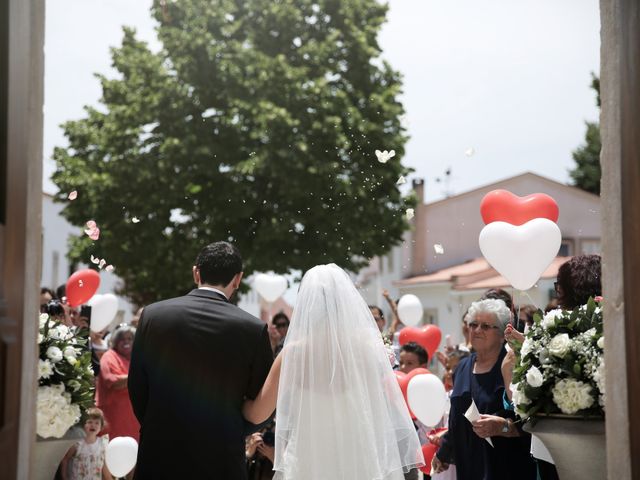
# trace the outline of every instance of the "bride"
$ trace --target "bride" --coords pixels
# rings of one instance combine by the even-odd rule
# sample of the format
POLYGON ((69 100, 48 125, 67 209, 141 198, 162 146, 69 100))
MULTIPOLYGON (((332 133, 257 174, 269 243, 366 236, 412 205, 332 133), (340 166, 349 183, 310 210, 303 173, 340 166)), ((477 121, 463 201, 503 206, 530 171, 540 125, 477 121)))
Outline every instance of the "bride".
POLYGON ((367 306, 346 273, 335 264, 317 266, 309 270, 303 278, 283 351, 277 358, 257 399, 245 401, 243 412, 248 421, 260 424, 271 415, 276 405, 275 480, 403 480, 403 473, 425 464, 417 435, 392 369, 379 331, 367 306))

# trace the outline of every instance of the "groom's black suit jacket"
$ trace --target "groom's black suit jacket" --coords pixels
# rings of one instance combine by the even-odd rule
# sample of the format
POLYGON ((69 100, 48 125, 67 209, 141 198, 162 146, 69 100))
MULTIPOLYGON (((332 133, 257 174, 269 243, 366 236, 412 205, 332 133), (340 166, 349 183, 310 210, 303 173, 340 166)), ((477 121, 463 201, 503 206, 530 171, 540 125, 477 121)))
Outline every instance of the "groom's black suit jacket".
POLYGON ((231 304, 219 293, 197 288, 185 296, 145 306, 135 337, 128 380, 129 393, 135 414, 142 426, 135 478, 140 480, 197 479, 242 480, 246 478, 245 446, 244 437, 248 432, 241 410, 244 398, 255 398, 266 378, 273 360, 266 324, 231 304))

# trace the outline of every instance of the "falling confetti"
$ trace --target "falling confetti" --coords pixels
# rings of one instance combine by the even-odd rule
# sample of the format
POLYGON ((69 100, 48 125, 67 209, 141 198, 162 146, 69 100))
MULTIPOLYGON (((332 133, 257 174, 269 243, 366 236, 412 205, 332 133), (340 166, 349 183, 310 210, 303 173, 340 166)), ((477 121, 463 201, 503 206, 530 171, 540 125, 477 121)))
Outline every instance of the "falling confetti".
POLYGON ((442 245, 440 244, 434 244, 434 250, 436 254, 443 255, 444 253, 444 249, 442 245))
POLYGON ((112 265, 107 265, 105 268, 106 271, 108 272, 112 272, 114 270, 114 266, 112 265))
POLYGON ((131 221, 132 223, 136 224, 140 222, 140 219, 137 217, 133 217, 131 221))
POLYGON ((87 229, 83 230, 91 239, 95 241, 98 240, 100 234, 100 230, 97 226, 96 222, 92 220, 86 222, 86 224, 87 229))
POLYGON ((465 153, 465 156, 470 157, 474 155, 475 151, 475 149, 471 147, 467 149, 466 149, 464 153, 465 153))
POLYGON ((95 257, 92 254, 91 256, 91 262, 95 264, 99 264, 100 263, 100 259, 95 257))
POLYGON ((397 185, 401 185, 406 183, 406 178, 404 176, 400 176, 396 183, 397 185))
POLYGON ((414 216, 414 209, 412 208, 408 208, 406 211, 406 216, 407 220, 411 220, 414 216))
POLYGON ((385 151, 376 150, 375 153, 377 158, 379 162, 384 164, 385 163, 390 159, 395 156, 395 151, 393 150, 388 151, 384 150, 385 151))
POLYGON ((72 201, 76 199, 78 194, 76 190, 74 190, 68 194, 68 199, 72 201))

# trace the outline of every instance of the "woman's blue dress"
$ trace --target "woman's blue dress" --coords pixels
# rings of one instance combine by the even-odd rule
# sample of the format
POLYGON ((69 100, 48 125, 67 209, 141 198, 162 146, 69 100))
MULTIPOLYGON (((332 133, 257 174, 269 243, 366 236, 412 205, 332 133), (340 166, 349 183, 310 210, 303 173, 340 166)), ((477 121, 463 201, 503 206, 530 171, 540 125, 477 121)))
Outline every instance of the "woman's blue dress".
POLYGON ((514 412, 503 409, 504 384, 500 366, 507 351, 503 348, 497 361, 489 372, 481 374, 473 374, 473 368, 476 358, 475 353, 460 362, 454 374, 454 385, 451 397, 451 407, 449 419, 449 429, 437 454, 442 462, 456 464, 457 480, 536 480, 535 464, 530 454, 530 436, 522 431, 521 437, 491 437, 494 447, 474 433, 471 424, 464 416, 473 399, 480 413, 494 415, 514 419, 514 412))

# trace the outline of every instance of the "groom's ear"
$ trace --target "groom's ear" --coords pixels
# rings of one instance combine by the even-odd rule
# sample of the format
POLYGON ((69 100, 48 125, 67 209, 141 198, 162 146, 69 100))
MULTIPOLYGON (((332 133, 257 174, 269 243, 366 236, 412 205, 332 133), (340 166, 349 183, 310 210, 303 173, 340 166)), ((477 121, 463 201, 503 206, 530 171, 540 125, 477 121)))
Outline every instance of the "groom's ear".
POLYGON ((194 282, 199 286, 200 284, 200 274, 199 269, 195 266, 193 266, 192 269, 192 273, 194 282))
POLYGON ((234 289, 235 290, 239 289, 243 275, 243 272, 238 272, 240 273, 236 274, 232 280, 232 285, 234 289))

